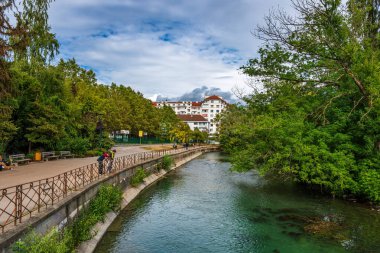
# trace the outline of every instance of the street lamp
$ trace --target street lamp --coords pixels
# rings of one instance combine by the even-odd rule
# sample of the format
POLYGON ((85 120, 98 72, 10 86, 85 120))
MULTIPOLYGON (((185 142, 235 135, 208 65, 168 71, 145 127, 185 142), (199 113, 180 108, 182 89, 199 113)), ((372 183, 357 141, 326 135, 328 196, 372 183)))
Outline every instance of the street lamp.
POLYGON ((102 120, 101 120, 100 116, 99 116, 96 126, 95 132, 98 134, 99 134, 99 141, 98 143, 100 148, 102 148, 102 132, 104 127, 103 126, 102 120))

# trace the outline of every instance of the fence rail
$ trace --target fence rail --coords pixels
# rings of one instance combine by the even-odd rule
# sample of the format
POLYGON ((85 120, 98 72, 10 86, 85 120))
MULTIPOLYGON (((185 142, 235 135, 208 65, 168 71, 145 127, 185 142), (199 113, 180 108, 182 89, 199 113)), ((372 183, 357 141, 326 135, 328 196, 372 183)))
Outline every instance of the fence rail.
MULTIPOLYGON (((98 163, 89 164, 55 176, 6 188, 0 189, 0 229, 1 233, 5 232, 7 228, 15 226, 34 214, 42 211, 55 204, 73 192, 81 189, 85 186, 104 177, 106 173, 100 174, 99 171, 98 163)), ((186 151, 185 147, 177 149, 153 151, 134 154, 115 158, 112 165, 111 173, 130 168, 143 162, 155 159, 163 156, 167 154, 174 154, 186 151)), ((110 160, 104 162, 103 171, 107 171, 110 160)), ((188 150, 204 149, 204 147, 192 147, 188 150)))

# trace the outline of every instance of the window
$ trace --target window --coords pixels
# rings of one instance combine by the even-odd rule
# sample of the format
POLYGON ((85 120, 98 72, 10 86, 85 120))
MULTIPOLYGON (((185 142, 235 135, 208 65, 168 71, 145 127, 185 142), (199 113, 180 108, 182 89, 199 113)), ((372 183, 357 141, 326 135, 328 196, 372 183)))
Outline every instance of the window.
POLYGON ((210 110, 210 112, 213 112, 213 110, 210 110))
POLYGON ((219 111, 220 110, 216 110, 217 114, 219 111))
POLYGON ((214 103, 214 100, 209 101, 212 103, 214 103))
POLYGON ((212 108, 215 106, 213 105, 209 106, 212 108))

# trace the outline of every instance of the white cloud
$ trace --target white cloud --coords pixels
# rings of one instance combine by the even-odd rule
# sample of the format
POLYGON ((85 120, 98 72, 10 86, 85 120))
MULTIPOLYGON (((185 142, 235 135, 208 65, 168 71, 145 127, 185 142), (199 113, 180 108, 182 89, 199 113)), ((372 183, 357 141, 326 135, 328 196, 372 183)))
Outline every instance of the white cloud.
POLYGON ((155 1, 151 0, 141 1, 111 0, 107 1, 93 0, 67 0, 53 2, 51 6, 50 18, 52 29, 57 35, 61 43, 61 58, 75 58, 80 65, 92 67, 96 71, 99 81, 106 83, 114 83, 129 85, 133 88, 140 91, 148 97, 157 94, 171 97, 180 95, 203 85, 216 87, 229 92, 234 86, 244 86, 244 80, 237 69, 254 55, 260 42, 254 40, 251 32, 271 7, 288 2, 277 0, 260 1, 238 0, 234 1, 220 0, 209 0, 177 1, 169 0, 155 1))

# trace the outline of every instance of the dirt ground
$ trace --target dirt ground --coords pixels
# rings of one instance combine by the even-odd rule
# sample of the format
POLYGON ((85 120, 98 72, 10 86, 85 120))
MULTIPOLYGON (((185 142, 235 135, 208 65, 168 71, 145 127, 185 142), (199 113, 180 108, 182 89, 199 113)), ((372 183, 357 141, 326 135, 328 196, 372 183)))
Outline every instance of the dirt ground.
MULTIPOLYGON (((12 170, 0 171, 0 189, 20 184, 29 182, 54 176, 76 168, 94 163, 96 163, 97 157, 88 157, 86 158, 80 158, 64 159, 54 160, 43 162, 33 162, 28 165, 21 165, 16 167, 12 170)), ((143 152, 154 150, 158 150, 167 149, 167 145, 150 145, 148 146, 120 146, 116 147, 116 157, 143 152)))

